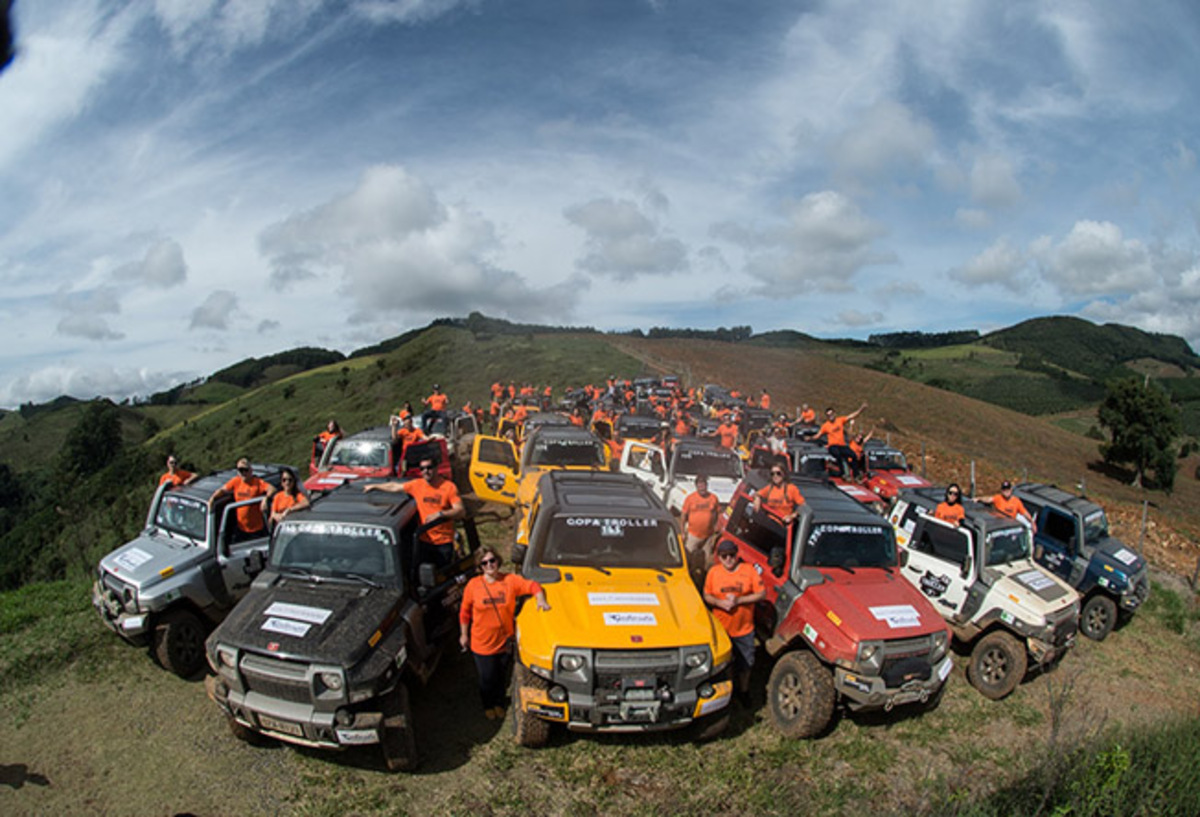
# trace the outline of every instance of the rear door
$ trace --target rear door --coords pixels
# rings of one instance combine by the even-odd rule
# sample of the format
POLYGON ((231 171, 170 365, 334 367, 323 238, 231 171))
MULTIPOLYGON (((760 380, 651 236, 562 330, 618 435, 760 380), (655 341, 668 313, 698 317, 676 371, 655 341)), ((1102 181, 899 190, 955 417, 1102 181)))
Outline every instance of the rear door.
POLYGON ((510 506, 516 505, 518 483, 518 460, 516 447, 507 439, 485 435, 476 435, 472 448, 469 476, 471 487, 480 499, 510 506))
POLYGON ((964 607, 972 573, 970 536, 967 531, 942 522, 929 516, 924 516, 916 521, 912 536, 907 544, 908 560, 903 569, 908 580, 924 593, 946 618, 956 614, 964 607))
POLYGON ((1035 536, 1035 553, 1038 562, 1064 580, 1070 581, 1078 537, 1075 517, 1050 506, 1044 506, 1037 515, 1037 532, 1035 536))

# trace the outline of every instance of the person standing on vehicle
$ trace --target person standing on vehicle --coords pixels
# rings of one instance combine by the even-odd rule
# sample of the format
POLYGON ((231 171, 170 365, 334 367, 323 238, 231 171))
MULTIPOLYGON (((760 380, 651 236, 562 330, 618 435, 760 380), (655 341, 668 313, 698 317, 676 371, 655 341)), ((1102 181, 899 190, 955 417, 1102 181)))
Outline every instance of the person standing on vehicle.
POLYGON ((394 439, 401 444, 401 456, 403 456, 403 452, 410 444, 423 442, 426 438, 423 432, 419 429, 415 428, 411 415, 404 418, 400 425, 394 432, 394 439))
POLYGON ((802 405, 802 409, 799 416, 799 422, 806 425, 814 425, 816 422, 816 411, 806 403, 802 405))
POLYGON ((1032 533, 1036 533, 1037 529, 1035 521, 1031 514, 1019 497, 1013 495, 1013 484, 1007 480, 1003 480, 1000 487, 1000 492, 990 497, 980 498, 976 500, 983 504, 990 504, 996 512, 1011 519, 1021 521, 1029 527, 1032 533))
POLYGON ((197 475, 183 469, 178 466, 178 459, 176 455, 170 454, 167 458, 166 465, 167 471, 160 476, 158 483, 161 487, 162 483, 170 482, 171 486, 169 490, 180 486, 189 484, 193 482, 197 479, 197 475))
POLYGON ((767 439, 767 446, 770 452, 773 456, 773 462, 785 468, 790 467, 790 460, 788 448, 788 439, 786 434, 786 430, 783 426, 775 425, 773 432, 767 439))
POLYGON ((748 695, 750 678, 755 656, 754 607, 765 598, 765 588, 761 577, 753 567, 739 559, 737 547, 732 541, 723 540, 717 548, 717 562, 709 569, 704 584, 703 594, 705 602, 712 608, 712 615, 725 629, 734 647, 735 669, 734 677, 735 689, 742 697, 748 695))
MULTIPOLYGON (((260 497, 270 498, 275 492, 276 488, 254 474, 249 459, 244 457, 238 460, 236 466, 237 474, 211 495, 209 502, 210 506, 219 499, 231 495, 236 503, 260 497)), ((240 539, 252 538, 266 534, 262 504, 256 503, 242 506, 236 509, 236 528, 240 539)))
MULTIPOLYGON (((853 450, 846 445, 845 428, 846 424, 856 418, 868 405, 865 401, 856 411, 844 416, 836 416, 832 407, 826 409, 826 422, 821 425, 818 431, 818 436, 825 436, 827 450, 839 463, 843 475, 846 475, 847 463, 854 460, 853 450)), ((853 473, 857 476, 857 466, 851 466, 853 473)))
POLYGON ((958 484, 952 483, 946 488, 944 501, 938 504, 934 511, 934 517, 958 527, 965 518, 965 512, 961 500, 961 489, 958 484))
POLYGON ((709 547, 717 526, 719 506, 719 498, 708 491, 708 480, 706 475, 700 474, 695 479, 696 490, 688 495, 683 502, 680 515, 680 527, 685 536, 685 547, 690 574, 697 579, 703 576, 711 557, 709 547))
POLYGON ((739 432, 738 427, 731 413, 721 420, 722 421, 716 430, 719 447, 726 449, 731 450, 736 446, 739 432))
POLYGON ((771 406, 771 398, 767 389, 763 387, 759 401, 759 408, 766 410, 770 410, 771 406))
POLYGON ((472 653, 479 677, 480 694, 486 717, 490 720, 505 717, 504 697, 507 686, 507 675, 515 633, 515 620, 517 601, 520 596, 534 596, 540 611, 550 610, 543 588, 537 582, 500 570, 501 561, 496 549, 486 545, 477 552, 476 561, 482 572, 467 583, 463 591, 459 615, 460 631, 460 647, 472 653))
POLYGON ((404 482, 387 482, 366 484, 363 488, 364 493, 378 490, 393 493, 405 492, 412 496, 416 503, 422 527, 429 526, 420 534, 419 562, 432 562, 437 568, 452 564, 455 558, 454 539, 454 520, 465 518, 465 507, 454 483, 438 474, 435 460, 425 457, 419 461, 420 476, 404 482))
POLYGON ((441 391, 440 386, 435 383, 432 388, 432 394, 421 400, 427 409, 423 418, 423 426, 427 429, 431 428, 436 421, 442 419, 449 402, 447 395, 441 391))
POLYGON ((782 466, 776 464, 770 468, 770 483, 755 493, 753 507, 756 514, 765 506, 768 512, 777 517, 785 524, 790 524, 796 517, 805 500, 795 485, 785 480, 786 474, 782 466))
POLYGON ((262 503, 263 511, 269 511, 269 523, 273 527, 281 522, 292 511, 310 506, 307 497, 300 488, 298 477, 295 471, 289 467, 285 467, 281 473, 280 482, 280 489, 273 494, 270 499, 264 498, 262 503))

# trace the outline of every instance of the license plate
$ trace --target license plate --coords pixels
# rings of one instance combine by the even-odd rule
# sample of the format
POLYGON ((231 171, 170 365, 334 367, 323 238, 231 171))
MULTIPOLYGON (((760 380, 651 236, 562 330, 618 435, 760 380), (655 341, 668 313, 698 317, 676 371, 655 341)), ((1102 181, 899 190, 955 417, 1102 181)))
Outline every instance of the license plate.
POLYGON ((301 724, 276 719, 265 715, 260 715, 258 719, 261 726, 264 729, 298 737, 303 737, 303 730, 301 724))

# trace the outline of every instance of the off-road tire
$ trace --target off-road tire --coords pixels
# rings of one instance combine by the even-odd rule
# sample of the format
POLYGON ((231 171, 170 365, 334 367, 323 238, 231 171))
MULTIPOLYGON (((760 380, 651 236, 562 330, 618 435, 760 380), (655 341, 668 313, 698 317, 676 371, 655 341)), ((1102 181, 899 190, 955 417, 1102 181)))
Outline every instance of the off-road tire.
POLYGON ((1118 613, 1117 607, 1113 600, 1108 596, 1102 593, 1095 593, 1084 604, 1080 615, 1079 628, 1083 635, 1098 642, 1104 640, 1116 625, 1118 613))
POLYGON ((408 771, 416 766, 418 759, 415 732, 410 703, 408 689, 401 681, 385 698, 382 708, 384 724, 381 730, 380 747, 387 768, 391 771, 408 771), (403 723, 388 725, 388 720, 397 720, 403 723))
POLYGON ((153 633, 152 646, 155 657, 164 668, 182 678, 191 678, 205 665, 205 646, 206 628, 198 616, 186 609, 176 609, 165 614, 157 624, 153 633))
POLYGON ((1027 669, 1027 656, 1024 644, 1007 632, 998 630, 985 635, 976 644, 972 652, 968 669, 968 680, 981 694, 992 700, 999 700, 1011 694, 1023 678, 1027 669))
POLYGON ((520 691, 522 686, 545 690, 549 688, 549 682, 535 675, 523 665, 517 662, 514 670, 513 705, 513 731, 517 744, 527 748, 539 748, 544 746, 549 739, 551 724, 538 716, 525 712, 522 706, 520 691))
POLYGON ((823 731, 832 719, 836 696, 831 673, 813 654, 805 650, 798 650, 784 654, 778 659, 769 677, 767 688, 768 707, 771 721, 784 737, 800 739, 812 737, 823 731))

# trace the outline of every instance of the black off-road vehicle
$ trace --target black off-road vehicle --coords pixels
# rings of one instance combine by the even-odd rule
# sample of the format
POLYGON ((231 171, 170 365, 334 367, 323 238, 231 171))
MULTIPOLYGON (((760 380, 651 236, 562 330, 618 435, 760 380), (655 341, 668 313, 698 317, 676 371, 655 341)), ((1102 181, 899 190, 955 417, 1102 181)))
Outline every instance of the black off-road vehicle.
POLYGON ((420 562, 419 519, 414 501, 405 494, 363 492, 361 483, 351 483, 315 500, 311 508, 290 514, 273 535, 270 561, 242 602, 207 641, 207 656, 215 675, 206 679, 208 694, 223 710, 233 733, 246 741, 262 735, 305 746, 335 749, 379 743, 389 770, 413 768, 417 755, 407 684, 426 681, 435 669, 447 639, 457 632, 457 611, 464 583, 475 571, 472 555, 479 542, 473 524, 466 519, 456 549, 459 559, 444 569, 420 562))

